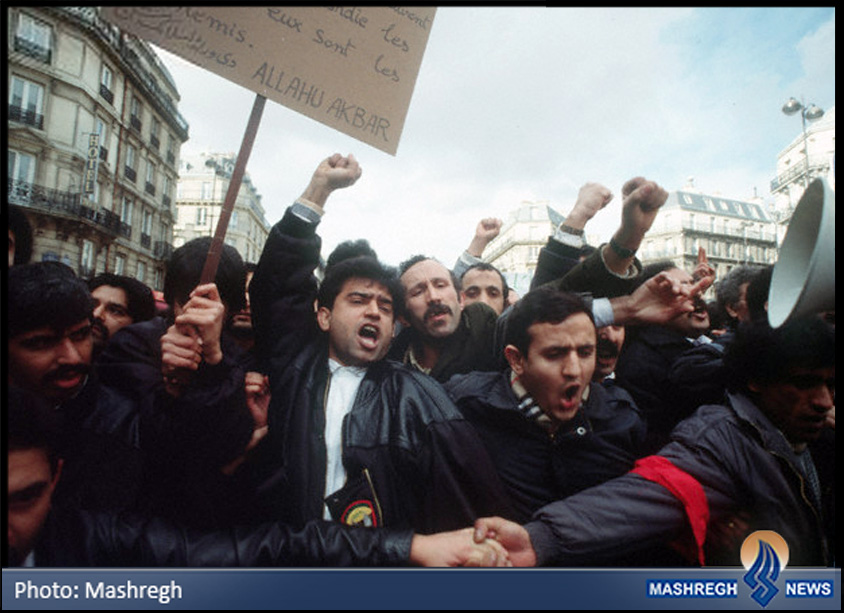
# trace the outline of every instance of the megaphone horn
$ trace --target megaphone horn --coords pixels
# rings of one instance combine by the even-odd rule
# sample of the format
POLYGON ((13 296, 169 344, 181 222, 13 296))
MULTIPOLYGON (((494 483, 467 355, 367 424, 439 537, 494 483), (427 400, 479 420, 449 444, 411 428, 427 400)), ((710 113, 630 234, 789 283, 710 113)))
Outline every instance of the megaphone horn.
POLYGON ((818 178, 811 182, 796 206, 772 274, 768 298, 768 317, 770 325, 776 328, 793 318, 835 309, 835 195, 824 178, 818 178))

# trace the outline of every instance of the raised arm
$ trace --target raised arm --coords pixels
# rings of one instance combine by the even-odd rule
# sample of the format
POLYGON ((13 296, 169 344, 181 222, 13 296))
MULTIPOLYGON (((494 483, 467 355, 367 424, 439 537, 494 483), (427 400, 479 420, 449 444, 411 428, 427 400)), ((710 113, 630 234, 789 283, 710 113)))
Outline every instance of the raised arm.
POLYGON ((251 305, 255 330, 257 356, 266 364, 273 363, 273 370, 280 372, 318 332, 314 315, 314 303, 317 293, 317 281, 313 273, 319 264, 321 240, 316 231, 327 201, 333 191, 353 185, 361 175, 361 169, 354 157, 335 154, 319 163, 307 187, 270 232, 250 287, 251 305))
POLYGON ((581 187, 573 209, 540 251, 535 273, 531 282, 531 289, 563 277, 580 262, 583 247, 587 244, 583 238, 585 225, 612 200, 613 194, 609 189, 598 183, 586 183, 581 187))
POLYGON ((461 279, 464 273, 472 266, 481 262, 481 258, 486 247, 493 239, 497 237, 502 226, 502 220, 495 218, 484 218, 478 222, 473 238, 466 250, 459 256, 452 271, 457 279, 461 279))

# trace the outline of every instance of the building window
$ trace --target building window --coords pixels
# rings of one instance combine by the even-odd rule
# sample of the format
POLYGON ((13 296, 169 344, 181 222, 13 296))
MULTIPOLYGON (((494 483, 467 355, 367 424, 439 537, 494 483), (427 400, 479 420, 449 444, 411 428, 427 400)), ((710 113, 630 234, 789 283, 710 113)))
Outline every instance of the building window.
POLYGON ((95 269, 96 250, 93 242, 83 238, 80 262, 80 276, 87 278, 93 276, 95 269))
POLYGON ((118 275, 125 275, 126 256, 122 254, 117 254, 115 258, 115 262, 114 273, 118 275))
POLYGON ((31 17, 25 13, 21 13, 19 17, 18 26, 15 39, 15 50, 18 51, 47 63, 51 62, 51 46, 52 30, 50 26, 31 17))
POLYGON ((144 208, 142 216, 141 239, 142 245, 147 248, 150 247, 151 241, 151 230, 153 214, 149 209, 144 208))
POLYGON ((138 97, 134 95, 131 100, 130 109, 130 126, 139 133, 140 133, 142 126, 141 120, 142 106, 138 97))
POLYGON ((207 209, 204 207, 197 208, 196 225, 205 225, 207 222, 207 209))
POLYGON ((35 167, 35 157, 31 155, 21 153, 14 150, 9 150, 8 169, 8 176, 14 181, 32 183, 34 179, 35 167))
POLYGON ((148 161, 146 168, 146 176, 145 191, 151 195, 155 196, 155 183, 156 167, 152 162, 148 161))
POLYGON ((234 210, 236 211, 232 211, 231 217, 230 220, 230 225, 231 227, 236 229, 238 225, 238 211, 234 210))
POLYGON ((136 278, 138 281, 145 282, 146 274, 146 263, 140 260, 137 265, 136 278))
POLYGON ((107 131, 106 124, 101 119, 97 118, 95 121, 95 133, 99 135, 99 158, 103 161, 107 161, 108 154, 108 150, 106 146, 107 142, 107 131))
POLYGON ((9 150, 8 167, 8 176, 10 180, 7 196, 9 202, 17 204, 28 205, 32 194, 32 186, 34 181, 35 171, 35 157, 31 155, 21 153, 13 150, 9 150))
POLYGON ((121 213, 121 222, 131 227, 132 223, 133 202, 129 199, 124 197, 122 204, 121 213))
POLYGON ((168 140, 166 156, 167 162, 172 165, 175 164, 176 157, 175 156, 175 148, 173 136, 168 134, 168 140))
POLYGON ((137 174, 135 169, 136 159, 136 152, 134 146, 126 144, 126 151, 125 166, 124 173, 126 178, 133 182, 136 180, 136 176, 137 174))
POLYGON ((150 143, 153 148, 157 150, 159 149, 160 143, 159 132, 160 134, 160 122, 157 118, 153 116, 151 120, 150 135, 150 143))
POLYGON ((201 191, 200 198, 203 200, 208 200, 213 197, 212 186, 211 182, 203 182, 201 185, 201 191))
POLYGON ((110 68, 104 63, 101 70, 100 90, 100 94, 109 104, 113 104, 114 97, 112 83, 113 85, 113 74, 110 68))
POLYGON ((9 105, 9 119, 35 127, 43 130, 43 111, 44 89, 41 85, 13 76, 11 82, 9 105))

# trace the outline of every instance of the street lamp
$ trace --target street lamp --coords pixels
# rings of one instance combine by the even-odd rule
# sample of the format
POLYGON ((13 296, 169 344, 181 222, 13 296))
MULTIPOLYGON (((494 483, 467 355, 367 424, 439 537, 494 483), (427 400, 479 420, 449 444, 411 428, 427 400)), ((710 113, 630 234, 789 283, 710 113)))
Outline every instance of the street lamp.
POLYGON ((801 115, 805 162, 804 183, 804 190, 808 188, 809 178, 809 160, 807 140, 806 124, 807 118, 810 122, 820 119, 824 114, 824 110, 812 103, 807 107, 802 103, 793 97, 791 97, 782 108, 783 113, 790 116, 800 111, 801 115))

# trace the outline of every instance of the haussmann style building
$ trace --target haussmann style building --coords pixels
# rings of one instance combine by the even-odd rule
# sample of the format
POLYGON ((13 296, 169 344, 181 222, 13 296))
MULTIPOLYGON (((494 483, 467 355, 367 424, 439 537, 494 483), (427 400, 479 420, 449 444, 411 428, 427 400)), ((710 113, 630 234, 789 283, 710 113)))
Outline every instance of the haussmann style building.
POLYGON ((188 125, 177 109, 179 94, 173 79, 149 45, 102 19, 96 7, 11 7, 7 9, 8 43, 8 202, 23 208, 34 230, 32 261, 58 260, 69 265, 84 279, 105 271, 136 277, 158 291, 163 286, 164 266, 172 250, 174 207, 180 148, 188 138, 188 125))

